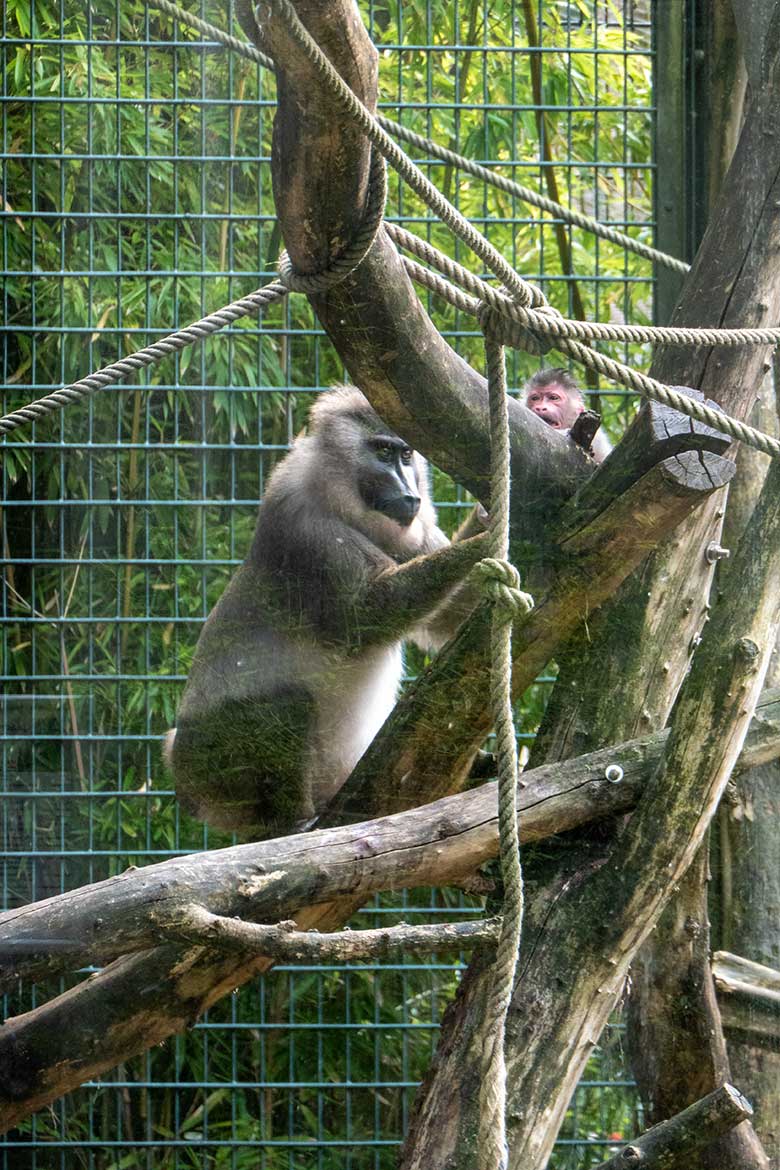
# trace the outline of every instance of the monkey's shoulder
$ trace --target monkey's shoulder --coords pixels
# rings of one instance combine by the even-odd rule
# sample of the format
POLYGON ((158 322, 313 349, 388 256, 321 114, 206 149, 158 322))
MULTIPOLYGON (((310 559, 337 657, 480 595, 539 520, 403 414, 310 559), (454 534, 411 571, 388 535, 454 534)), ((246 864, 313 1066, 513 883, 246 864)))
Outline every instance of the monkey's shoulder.
POLYGON ((271 497, 261 506, 254 538, 246 564, 261 575, 271 588, 281 588, 309 599, 322 598, 329 604, 336 595, 361 593, 365 583, 396 564, 395 558, 358 527, 330 511, 317 500, 302 502, 297 495, 290 498, 271 497))

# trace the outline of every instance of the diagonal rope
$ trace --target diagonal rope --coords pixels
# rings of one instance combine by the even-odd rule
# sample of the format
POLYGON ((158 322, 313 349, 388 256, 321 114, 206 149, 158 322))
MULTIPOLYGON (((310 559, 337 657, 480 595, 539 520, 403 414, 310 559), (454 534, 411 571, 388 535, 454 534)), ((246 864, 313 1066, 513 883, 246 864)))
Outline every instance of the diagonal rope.
POLYGON ((269 5, 284 19, 289 33, 343 111, 362 131, 376 149, 428 206, 485 264, 522 304, 539 305, 546 303, 542 291, 523 279, 497 250, 437 189, 379 125, 376 119, 343 80, 303 25, 289 0, 268 0, 269 5))
POLYGON ((353 239, 344 251, 333 258, 322 272, 299 273, 294 270, 287 252, 283 251, 279 261, 280 278, 186 327, 89 375, 83 379, 32 402, 0 419, 0 436, 32 422, 37 421, 137 372, 219 331, 242 317, 260 312, 269 305, 281 300, 291 291, 319 292, 339 284, 361 263, 371 246, 382 223, 387 190, 385 165, 380 155, 372 153, 365 211, 353 239))
MULTIPOLYGON (((289 32, 345 114, 360 128, 375 147, 429 206, 486 264, 503 283, 520 308, 546 310, 540 314, 543 322, 554 313, 540 290, 519 276, 504 259, 441 194, 386 134, 371 113, 346 84, 300 21, 290 0, 267 0, 268 4, 284 18, 289 32)), ((584 363, 644 395, 715 427, 768 454, 780 457, 780 442, 722 413, 716 411, 638 371, 606 357, 577 341, 566 339, 559 347, 584 363)))
MULTIPOLYGON (((440 295, 456 307, 475 316, 484 324, 487 313, 491 318, 491 326, 502 340, 536 352, 524 338, 510 335, 495 321, 498 314, 526 324, 531 332, 556 335, 555 347, 585 365, 644 396, 676 410, 773 457, 780 457, 780 441, 769 435, 692 397, 682 390, 672 387, 584 345, 574 337, 560 336, 562 326, 588 324, 559 318, 551 307, 541 310, 528 309, 513 303, 501 292, 493 288, 422 240, 392 225, 384 226, 395 239, 402 233, 415 241, 414 251, 479 294, 477 298, 469 297, 447 280, 407 258, 404 263, 412 279, 440 295)), ((697 338, 700 334, 710 335, 721 331, 667 329, 676 344, 710 344, 697 338)), ((752 338, 753 343, 772 344, 778 330, 722 331, 732 334, 747 332, 762 335, 752 338)))
POLYGON ((54 412, 85 398, 109 385, 128 378, 134 373, 215 333, 242 317, 258 313, 271 304, 285 297, 289 290, 280 282, 273 282, 176 332, 87 376, 83 379, 32 402, 0 419, 0 434, 6 434, 28 423, 37 421, 54 412))
MULTIPOLYGON (((780 327, 756 328, 747 327, 731 328, 633 325, 608 322, 592 322, 566 318, 550 305, 543 310, 526 308, 515 303, 503 292, 495 288, 428 242, 399 225, 385 220, 384 230, 400 247, 424 260, 446 276, 498 310, 502 316, 527 328, 534 328, 554 338, 570 338, 583 341, 599 340, 635 344, 660 344, 734 347, 744 345, 780 345, 780 327)), ((501 333, 504 344, 514 344, 511 327, 501 333)))
POLYGON ((642 242, 592 217, 561 204, 537 192, 437 143, 390 119, 377 114, 377 121, 392 135, 469 174, 498 189, 515 196, 519 199, 634 253, 679 273, 685 274, 691 269, 689 264, 642 242))

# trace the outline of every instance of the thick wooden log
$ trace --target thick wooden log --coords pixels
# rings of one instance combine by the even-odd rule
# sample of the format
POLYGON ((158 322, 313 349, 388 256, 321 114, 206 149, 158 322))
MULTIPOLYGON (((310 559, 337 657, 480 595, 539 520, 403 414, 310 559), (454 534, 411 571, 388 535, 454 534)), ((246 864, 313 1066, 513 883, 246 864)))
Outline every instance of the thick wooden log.
MULTIPOLYGON (((732 442, 727 436, 702 423, 657 402, 646 401, 621 440, 617 452, 605 461, 564 507, 560 520, 561 531, 569 524, 583 526, 604 507, 604 503, 625 491, 628 486, 662 459, 688 451, 707 451, 721 455, 727 452, 732 442)), ((678 390, 714 409, 719 409, 718 404, 696 389, 686 386, 675 386, 678 390)))
MULTIPOLYGON (((778 907, 780 903, 780 807, 776 797, 780 788, 780 761, 740 770, 719 810, 714 868, 714 896, 717 947, 749 957, 758 963, 780 968, 780 933, 778 929, 778 907)), ((718 1005, 726 1038, 731 1078, 742 1087, 754 1107, 753 1125, 772 1164, 780 1165, 780 1018, 762 1001, 718 992, 718 1005)), ((724 543, 734 545, 748 525, 770 463, 769 459, 745 447, 737 453, 738 474, 729 486, 729 501, 724 527, 724 543)), ((776 436, 780 431, 773 373, 765 377, 751 421, 776 436)), ((767 678, 770 685, 780 683, 780 645, 775 650, 767 678)), ((728 564, 720 568, 719 579, 728 578, 728 564)))
MULTIPOLYGON (((271 922, 284 919, 308 903, 346 896, 363 899, 376 891, 408 885, 458 883, 495 854, 497 838, 495 784, 491 783, 402 813, 359 824, 176 858, 140 869, 134 868, 105 881, 0 914, 0 990, 10 989, 18 979, 41 980, 88 964, 105 964, 128 952, 154 947, 166 937, 160 925, 172 921, 189 902, 218 914, 271 922)), ((518 796, 523 841, 527 843, 567 831, 590 820, 603 819, 633 808, 662 754, 666 731, 562 763, 542 766, 524 774, 518 796), (623 775, 617 782, 607 778, 607 767, 617 764, 623 775)), ((755 760, 780 757, 780 689, 765 693, 757 707, 738 765, 748 769, 755 760)))
POLYGON ((692 1165, 691 1158, 699 1154, 718 1137, 752 1116, 751 1105, 738 1090, 729 1084, 725 1084, 678 1114, 656 1125, 607 1160, 599 1164, 594 1170, 681 1170, 692 1165))
MULTIPOLYGON (((657 552, 569 644, 533 757, 534 761, 559 758, 663 725, 691 660, 691 655, 709 614, 708 597, 713 570, 703 555, 708 543, 719 539, 723 503, 714 499, 677 530, 662 552, 657 552)), ((780 297, 775 260, 780 242, 780 184, 778 180, 778 120, 775 79, 765 97, 773 109, 752 108, 742 133, 740 155, 714 224, 705 241, 675 318, 674 324, 769 325, 780 317, 780 297)), ((732 412, 746 418, 767 364, 768 352, 744 349, 732 352, 699 350, 661 352, 651 372, 664 381, 694 386, 732 412)), ((513 1006, 513 1021, 535 1016, 539 1029, 545 1029, 550 985, 528 978, 525 993, 513 1006)), ((582 1036, 595 1040, 598 1030, 592 1009, 600 1019, 600 999, 571 1000, 572 1013, 578 1015, 582 1036)), ((721 1170, 760 1164, 744 1146, 720 1161, 721 1170)), ((470 1080, 464 1048, 452 1065, 463 1086, 470 1080)), ((593 865, 591 839, 581 840, 581 875, 593 865)), ((441 1042, 446 1050, 456 1042, 445 1028, 441 1042)), ((653 1038, 646 1034, 639 1047, 650 1052, 653 1038)), ((453 1017, 453 1028, 464 1027, 462 1013, 453 1017)), ((441 1165, 432 1143, 430 1166, 441 1165)), ((684 1052, 688 1037, 681 1037, 676 1049, 684 1052)), ((473 981, 467 975, 463 992, 473 981)))
MULTIPOLYGON (((79 1083, 180 1030, 222 995, 253 976, 264 964, 217 957, 196 948, 183 951, 167 945, 144 955, 119 960, 84 986, 6 1026, 4 1046, 0 1041, 0 1067, 16 1070, 9 1082, 9 1124, 79 1083), (69 1035, 68 1048, 54 1058, 51 1037, 69 1035)), ((642 556, 701 501, 728 481, 734 466, 718 455, 685 453, 658 464, 589 526, 571 535, 566 545, 574 566, 559 578, 549 598, 516 633, 517 686, 528 685, 551 655, 564 632, 613 590, 642 556)), ((471 683, 470 672, 481 664, 481 641, 468 663, 469 672, 458 679, 458 694, 467 696, 475 721, 470 727, 461 709, 434 724, 448 732, 453 741, 444 771, 425 780, 436 790, 460 780, 455 766, 462 757, 466 766, 488 726, 484 708, 486 688, 471 683)), ((363 790, 361 809, 382 812, 397 799, 396 784, 400 759, 413 748, 422 762, 434 755, 428 722, 424 742, 408 744, 408 726, 396 737, 394 753, 388 753, 382 732, 372 751, 383 753, 380 763, 393 782, 363 790)), ((364 893, 357 887, 342 902, 302 910, 297 924, 305 929, 324 920, 329 927, 341 925, 359 905, 364 893)), ((416 782, 411 778, 405 789, 408 806, 422 802, 416 782)), ((355 774, 347 784, 362 788, 362 777, 355 774)), ((466 630, 479 628, 478 614, 466 630)), ((404 770, 412 771, 406 754, 404 770)), ((458 640, 472 636, 464 630, 458 640)), ((452 661, 445 656, 444 670, 452 661)))

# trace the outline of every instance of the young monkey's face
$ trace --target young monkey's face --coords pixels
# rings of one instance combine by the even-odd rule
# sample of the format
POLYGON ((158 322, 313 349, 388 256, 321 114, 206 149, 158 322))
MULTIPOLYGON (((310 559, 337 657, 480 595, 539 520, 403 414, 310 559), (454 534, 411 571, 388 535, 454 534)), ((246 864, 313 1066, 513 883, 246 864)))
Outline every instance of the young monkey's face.
POLYGON ((545 422, 556 429, 569 429, 577 417, 585 409, 582 400, 571 394, 563 387, 555 382, 548 385, 535 388, 528 393, 525 404, 545 422))

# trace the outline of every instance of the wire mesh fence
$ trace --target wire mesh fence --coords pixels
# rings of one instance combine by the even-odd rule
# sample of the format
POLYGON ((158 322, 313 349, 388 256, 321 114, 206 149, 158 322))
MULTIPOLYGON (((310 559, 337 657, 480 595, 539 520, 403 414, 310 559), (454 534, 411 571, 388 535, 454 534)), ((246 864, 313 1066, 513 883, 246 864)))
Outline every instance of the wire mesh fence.
MULTIPOLYGON (((5 907, 47 897, 152 861, 231 842, 180 813, 161 761, 160 739, 173 720, 200 627, 246 550, 267 476, 301 425, 314 392, 346 375, 304 297, 296 296, 139 375, 131 387, 113 388, 4 440, 2 453, 3 675, 2 859, 5 907)), ((272 277, 280 245, 269 171, 276 84, 268 71, 230 54, 149 7, 103 0, 7 0, 2 18, 2 124, 3 410, 9 411, 237 298, 272 277)), ((457 982, 459 962, 410 962, 378 965, 278 968, 220 1002, 191 1029, 42 1110, 1 1140, 0 1163, 5 1169, 229 1167, 388 1167, 394 1164, 414 1093, 434 1048, 439 1020, 457 982)), ((381 112, 463 154, 653 243, 653 45, 648 2, 390 1, 360 6, 379 51, 381 112)), ((642 323, 651 320, 653 285, 649 262, 535 211, 517 199, 418 154, 427 174, 515 265, 569 315, 642 323)), ((639 1128, 617 1024, 606 1031, 574 1099, 551 1164, 559 1170, 595 1165, 613 1142, 639 1128)), ((377 899, 359 922, 429 921, 464 913, 464 898, 446 890, 377 899)), ((391 178, 387 214, 479 271, 417 199, 391 178)), ((463 357, 481 363, 481 339, 473 321, 429 297, 427 304, 440 330, 463 357)), ((616 436, 634 408, 626 392, 588 382, 587 388, 616 436)), ((5 1003, 6 1017, 26 1011, 87 977, 84 971, 58 984, 18 988, 5 1003)), ((443 527, 453 529, 468 503, 459 487, 435 470, 434 488, 443 527)), ((533 735, 550 684, 541 679, 519 712, 522 738, 533 735)), ((541 362, 515 352, 509 379, 518 388, 541 362)), ((206 3, 199 15, 237 34, 226 5, 206 3)), ((647 365, 644 347, 612 346, 610 353, 647 365)))

